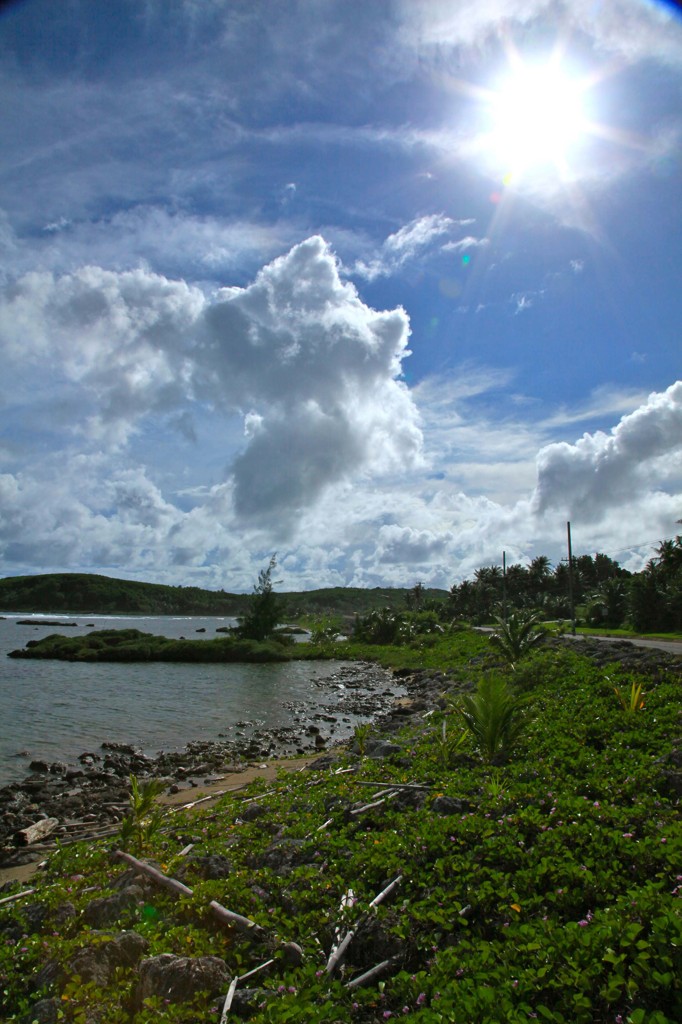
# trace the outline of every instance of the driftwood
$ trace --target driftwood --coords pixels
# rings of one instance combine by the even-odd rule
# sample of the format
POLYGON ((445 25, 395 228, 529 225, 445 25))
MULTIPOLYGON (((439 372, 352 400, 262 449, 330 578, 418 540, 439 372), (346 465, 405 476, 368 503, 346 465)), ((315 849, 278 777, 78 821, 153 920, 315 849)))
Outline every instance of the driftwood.
POLYGON ((15 901, 25 896, 31 895, 36 892, 35 888, 30 888, 0 899, 0 905, 15 901))
POLYGON ((368 983, 391 967, 397 962, 397 958, 395 957, 383 961, 361 975, 354 978, 347 983, 345 987, 351 990, 368 983))
POLYGON ((172 810, 175 812, 190 809, 200 804, 223 795, 229 791, 225 790, 219 790, 214 793, 184 804, 173 805, 172 810))
POLYGON ((231 926, 235 927, 240 931, 256 935, 263 936, 267 934, 266 930, 252 920, 232 911, 228 910, 216 901, 211 901, 209 905, 215 917, 222 922, 231 926))
POLYGON ((51 833, 59 824, 59 820, 55 818, 45 818, 23 829, 17 831, 16 837, 20 844, 25 845, 31 845, 41 840, 51 833))
POLYGON ((368 810, 372 809, 381 805, 388 800, 395 798, 398 794, 397 790, 390 789, 385 791, 385 795, 379 799, 366 804, 358 808, 351 810, 350 814, 354 816, 363 813, 368 810))
MULTIPOLYGON (((138 872, 150 878, 159 885, 173 892, 183 895, 193 895, 194 890, 175 879, 167 876, 157 869, 125 852, 119 850, 114 852, 113 857, 129 864, 138 872)), ((262 939, 269 939, 270 935, 265 929, 254 921, 244 916, 229 910, 216 901, 211 901, 209 905, 214 917, 223 923, 236 928, 240 931, 256 936, 262 939)), ((286 951, 296 950, 297 954, 301 953, 300 947, 293 943, 278 943, 286 951)))
POLYGON ((231 1007, 235 992, 238 984, 265 969, 275 962, 274 959, 270 959, 242 975, 233 978, 230 984, 223 1006, 220 1019, 220 1024, 226 1024, 227 1019, 227 1015, 231 1007))
POLYGON ((402 881, 402 874, 392 881, 370 902, 368 911, 361 915, 354 928, 349 930, 339 944, 332 949, 326 965, 326 971, 330 976, 341 963, 352 940, 364 925, 370 915, 369 911, 374 909, 382 903, 402 881))
POLYGON ((193 895, 193 890, 179 881, 163 874, 161 871, 125 852, 118 850, 113 853, 114 859, 120 859, 131 865, 136 871, 149 877, 162 887, 183 895, 193 895))
POLYGON ((371 786, 375 788, 378 786, 388 789, 406 789, 429 790, 433 790, 437 787, 423 784, 411 784, 394 782, 382 784, 384 783, 359 780, 354 780, 354 785, 367 786, 371 786))

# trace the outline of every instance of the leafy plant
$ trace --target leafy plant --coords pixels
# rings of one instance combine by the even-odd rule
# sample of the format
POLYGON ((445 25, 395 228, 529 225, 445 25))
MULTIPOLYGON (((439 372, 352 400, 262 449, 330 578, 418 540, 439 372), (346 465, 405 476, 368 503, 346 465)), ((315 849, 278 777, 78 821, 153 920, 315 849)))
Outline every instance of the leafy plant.
POLYGON ((614 686, 614 691, 623 710, 631 714, 644 709, 645 705, 644 695, 642 691, 642 682, 637 683, 633 680, 631 683, 629 694, 624 694, 619 687, 614 686))
POLYGON ((436 729, 436 741, 438 756, 438 760, 441 766, 446 769, 450 769, 467 736, 467 729, 461 729, 455 733, 447 730, 447 720, 444 718, 439 728, 436 729))
POLYGON ((519 612, 513 612, 505 619, 497 618, 498 629, 490 637, 490 642, 500 653, 513 670, 517 662, 543 642, 546 631, 537 627, 540 620, 538 615, 519 612))
POLYGON ((365 755, 367 742, 372 731, 372 723, 368 722, 356 725, 353 738, 358 749, 358 753, 362 756, 365 755))
POLYGON ((119 837, 122 846, 132 845, 137 853, 141 854, 157 835, 163 820, 162 810, 156 803, 157 797, 163 792, 165 785, 161 780, 151 779, 141 785, 135 775, 129 775, 131 791, 129 796, 130 812, 122 822, 119 837))
POLYGON ((475 696, 465 695, 454 705, 454 709, 461 717, 466 727, 472 735, 481 754, 489 761, 503 761, 508 757, 524 728, 526 723, 520 698, 511 691, 506 681, 501 677, 488 674, 481 679, 475 696))

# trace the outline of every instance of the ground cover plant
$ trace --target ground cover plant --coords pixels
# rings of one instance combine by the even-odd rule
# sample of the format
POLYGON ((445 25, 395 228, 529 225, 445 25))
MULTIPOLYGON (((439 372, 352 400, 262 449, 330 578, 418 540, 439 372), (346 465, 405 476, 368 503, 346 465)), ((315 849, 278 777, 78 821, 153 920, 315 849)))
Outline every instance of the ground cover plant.
MULTIPOLYGON (((419 1024, 515 1024, 535 1020, 572 1024, 671 1024, 682 1019, 682 840, 680 834, 679 673, 662 671, 640 677, 613 666, 606 672, 574 650, 550 649, 531 654, 512 671, 491 663, 479 636, 467 634, 445 641, 452 669, 438 678, 444 695, 389 735, 363 736, 349 752, 337 752, 313 768, 223 797, 206 809, 171 813, 144 841, 144 861, 182 882, 189 892, 169 892, 111 856, 121 842, 76 844, 54 855, 34 894, 0 907, 0 992, 6 1021, 61 1020, 82 1024, 90 1022, 219 1021, 231 980, 268 965, 238 984, 226 1020, 368 1024, 403 1018, 419 1024), (461 728, 461 710, 481 679, 497 679, 522 701, 524 724, 502 763, 491 765, 474 734, 461 728), (204 962, 203 986, 154 985, 150 965, 169 965, 181 974, 204 962), (216 918, 211 900, 243 917, 231 926, 216 918), (348 933, 354 933, 337 965, 331 956, 348 933), (619 701, 635 685, 645 703, 619 701)), ((403 647, 381 652, 385 660, 412 654, 403 647)))

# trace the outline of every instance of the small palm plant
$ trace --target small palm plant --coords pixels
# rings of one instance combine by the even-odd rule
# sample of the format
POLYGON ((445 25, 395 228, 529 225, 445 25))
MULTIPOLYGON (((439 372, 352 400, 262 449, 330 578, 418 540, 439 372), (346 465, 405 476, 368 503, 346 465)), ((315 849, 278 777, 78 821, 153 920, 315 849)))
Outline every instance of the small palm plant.
POLYGON ((510 689, 505 679, 492 675, 486 675, 479 682, 476 695, 465 695, 454 706, 454 710, 459 714, 483 757, 493 764, 505 761, 511 752, 526 724, 522 701, 510 689))
POLYGON ((517 662, 544 641, 546 631, 539 627, 540 617, 536 614, 531 614, 520 612, 512 612, 507 619, 497 618, 498 628, 490 637, 490 643, 497 649, 514 671, 517 662))
POLYGON ((617 685, 613 688, 622 709, 628 713, 633 714, 644 709, 645 705, 644 695, 642 689, 642 682, 636 683, 633 679, 629 693, 623 693, 617 685))
POLYGON ((459 753, 467 734, 466 729, 462 729, 455 733, 447 731, 447 722, 443 718, 440 728, 437 728, 435 737, 439 764, 446 769, 452 768, 456 758, 459 753))
POLYGON ((150 779, 141 786, 136 776, 132 774, 129 776, 131 789, 129 797, 130 812, 122 822, 120 832, 120 842, 124 846, 132 845, 139 856, 160 829, 163 819, 162 811, 156 803, 156 798, 165 790, 165 784, 159 779, 150 779))

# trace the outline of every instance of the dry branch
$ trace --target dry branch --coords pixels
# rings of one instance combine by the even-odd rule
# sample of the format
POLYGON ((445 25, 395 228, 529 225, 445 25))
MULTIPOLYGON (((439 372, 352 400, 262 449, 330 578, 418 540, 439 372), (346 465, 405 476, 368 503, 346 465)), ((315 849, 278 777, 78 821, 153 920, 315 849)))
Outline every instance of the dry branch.
POLYGON ((267 934, 265 930, 254 921, 239 914, 226 909, 220 904, 215 901, 211 901, 209 905, 213 913, 218 919, 224 923, 237 928, 240 931, 263 936, 267 934))
POLYGON ((8 903, 32 894, 36 892, 36 888, 31 888, 11 895, 0 899, 0 905, 8 903))
POLYGON ((193 895, 193 890, 179 881, 164 875, 161 871, 125 852, 118 850, 113 853, 114 859, 120 859, 131 865, 136 871, 149 877, 154 880, 157 884, 171 891, 184 895, 193 895))
POLYGON ((383 961, 361 975, 354 978, 345 985, 346 989, 354 989, 368 983, 394 965, 397 959, 395 957, 383 961))

